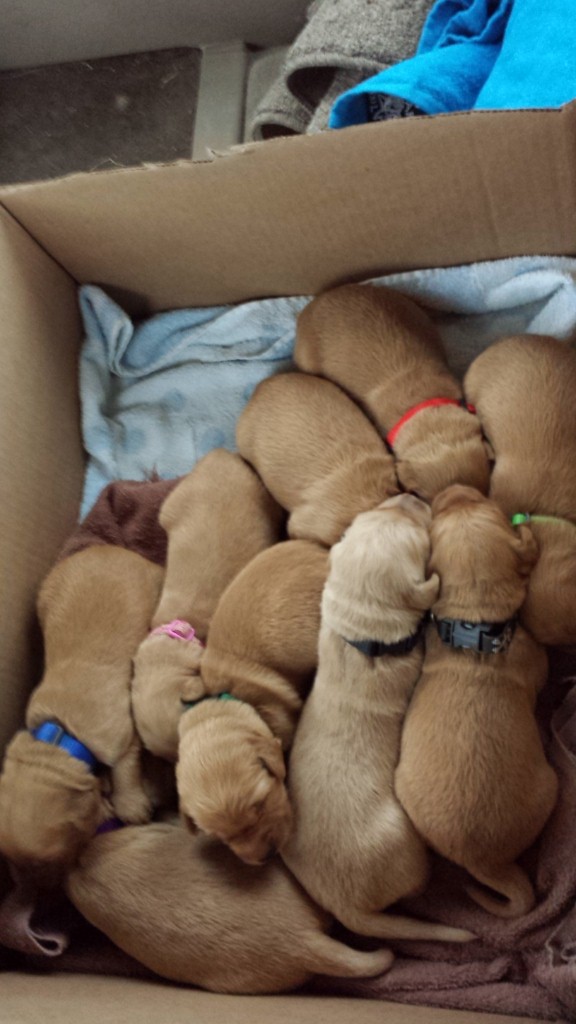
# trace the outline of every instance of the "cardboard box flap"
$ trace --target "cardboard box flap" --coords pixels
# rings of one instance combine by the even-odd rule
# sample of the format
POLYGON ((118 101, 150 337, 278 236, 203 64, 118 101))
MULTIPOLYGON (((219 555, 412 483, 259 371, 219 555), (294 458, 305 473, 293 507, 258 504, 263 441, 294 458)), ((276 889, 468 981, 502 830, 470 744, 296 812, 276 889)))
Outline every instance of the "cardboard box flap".
POLYGON ((30 684, 38 679, 40 667, 40 635, 35 619, 35 600, 39 583, 52 564, 57 551, 72 528, 77 515, 85 462, 80 440, 80 418, 77 388, 77 358, 81 329, 74 282, 4 211, 0 211, 0 307, 2 311, 2 332, 0 348, 0 436, 4 442, 0 451, 0 477, 2 481, 2 500, 0 504, 0 620, 3 626, 0 647, 0 749, 19 725, 30 684))
POLYGON ((78 281, 96 283, 115 293, 133 314, 191 305, 209 305, 261 296, 310 293, 340 281, 365 278, 376 273, 459 264, 522 254, 573 254, 576 250, 576 200, 574 142, 576 135, 576 103, 557 110, 482 112, 403 120, 257 144, 209 164, 181 164, 79 175, 51 182, 2 190, 0 200, 13 215, 78 281))
POLYGON ((300 1024, 531 1024, 528 1018, 454 1011, 358 999, 293 995, 279 997, 218 995, 183 987, 114 978, 67 975, 39 976, 20 974, 4 974, 2 982, 3 987, 1 1017, 3 1024, 40 1024, 76 1024, 80 1015, 87 1024, 173 1024, 291 1024, 296 1021, 300 1024))

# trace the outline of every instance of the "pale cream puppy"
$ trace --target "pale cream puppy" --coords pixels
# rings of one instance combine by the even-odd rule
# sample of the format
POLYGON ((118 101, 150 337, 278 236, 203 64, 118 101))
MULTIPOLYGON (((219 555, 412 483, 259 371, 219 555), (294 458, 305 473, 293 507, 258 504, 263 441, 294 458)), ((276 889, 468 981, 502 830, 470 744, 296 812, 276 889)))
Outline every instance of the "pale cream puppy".
POLYGON ((281 856, 310 895, 348 928, 360 934, 382 938, 466 941, 471 933, 382 911, 388 906, 423 889, 429 873, 425 846, 396 798, 393 783, 403 719, 423 661, 423 645, 417 635, 424 615, 436 599, 439 583, 437 575, 426 579, 431 514, 428 506, 411 495, 392 497, 373 511, 360 514, 331 552, 329 575, 323 592, 318 668, 313 688, 302 713, 290 759, 289 790, 294 812, 294 828, 281 856), (387 653, 372 657, 355 648, 349 641, 381 641, 391 645, 410 637, 418 638, 408 653, 387 653))
POLYGON ((221 595, 240 570, 256 555, 280 540, 285 516, 251 467, 238 455, 223 449, 215 449, 199 461, 171 492, 161 507, 159 520, 168 537, 167 560, 163 590, 152 620, 153 631, 143 641, 136 654, 132 694, 134 715, 138 731, 145 747, 158 756, 174 761, 177 755, 182 690, 190 678, 198 673, 202 648, 214 610, 221 595), (158 627, 167 627, 175 620, 181 620, 181 626, 157 632, 158 627))
POLYGON ((525 602, 521 612, 522 622, 539 642, 549 645, 576 644, 576 401, 576 351, 567 344, 547 336, 521 335, 502 340, 486 349, 471 365, 464 381, 468 398, 473 401, 496 458, 489 494, 509 516, 526 513, 541 554, 530 578, 525 602))
POLYGON ((45 668, 42 680, 32 694, 26 711, 26 726, 31 730, 52 720, 87 747, 107 771, 94 775, 86 763, 56 746, 41 742, 26 731, 18 732, 8 747, 0 781, 0 850, 20 871, 39 883, 53 884, 76 858, 83 844, 91 838, 102 819, 112 813, 133 823, 148 821, 151 809, 141 776, 140 747, 130 710, 130 686, 133 653, 146 632, 159 595, 163 571, 139 555, 116 546, 99 545, 85 549, 62 560, 50 571, 39 592, 38 610, 44 638, 45 668), (112 805, 105 797, 104 782, 112 805))
MULTIPOLYGON (((514 861, 536 840, 557 802, 557 776, 547 761, 534 712, 537 696, 547 679, 547 652, 519 625, 508 643, 492 654, 451 646, 441 640, 433 623, 428 628, 423 670, 410 704, 403 731, 400 759, 396 774, 396 793, 417 829, 434 850, 467 870, 473 879, 494 890, 494 895, 471 880, 466 890, 482 907, 501 917, 516 917, 529 912, 536 901, 528 875, 514 861)), ((452 486, 434 500, 432 511, 430 568, 440 576, 441 590, 432 610, 436 619, 469 623, 508 624, 520 609, 537 555, 536 543, 526 525, 516 531, 497 504, 470 487, 452 486)))
POLYGON ((186 699, 198 702, 181 716, 177 781, 181 809, 190 825, 226 842, 240 858, 251 864, 261 863, 284 844, 291 828, 291 812, 286 789, 284 752, 289 750, 303 702, 316 669, 321 595, 327 572, 328 552, 318 545, 302 540, 281 542, 258 555, 239 574, 224 593, 214 614, 201 664, 201 678, 191 679, 186 699))
POLYGON ((291 537, 311 540, 330 546, 337 541, 355 516, 374 507, 399 491, 393 459, 376 430, 356 404, 338 387, 326 380, 302 373, 285 373, 271 377, 259 385, 238 420, 236 437, 239 451, 254 467, 273 496, 289 513, 288 532, 291 537))
POLYGON ((486 493, 489 485, 489 454, 483 440, 479 418, 460 405, 463 396, 462 387, 450 370, 438 331, 429 316, 408 296, 391 288, 350 284, 331 289, 315 297, 304 309, 298 319, 294 359, 299 369, 331 379, 354 398, 387 438, 394 452, 397 473, 401 488, 429 500, 446 487, 456 482, 473 485, 486 493), (395 433, 390 433, 410 411, 434 399, 449 399, 439 405, 428 405, 409 417, 395 433))
POLYGON ((191 837, 184 829, 174 825, 154 824, 118 831, 97 838, 86 850, 79 866, 68 879, 68 894, 80 912, 118 946, 164 978, 214 991, 241 994, 282 992, 298 987, 317 974, 344 977, 360 977, 378 975, 391 965, 389 951, 359 952, 325 935, 331 923, 328 915, 315 906, 277 858, 261 869, 246 866, 226 848, 203 836, 191 837))

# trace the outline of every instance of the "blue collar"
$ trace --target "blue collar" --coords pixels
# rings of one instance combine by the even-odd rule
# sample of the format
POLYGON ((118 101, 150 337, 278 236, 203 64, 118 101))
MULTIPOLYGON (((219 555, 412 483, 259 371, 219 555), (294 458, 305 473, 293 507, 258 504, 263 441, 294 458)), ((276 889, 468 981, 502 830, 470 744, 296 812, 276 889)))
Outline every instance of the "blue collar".
POLYGON ((31 731, 32 737, 37 740, 63 749, 71 756, 87 764, 91 772, 95 772, 99 762, 93 753, 86 746, 73 736, 67 733, 57 722, 48 721, 31 731))

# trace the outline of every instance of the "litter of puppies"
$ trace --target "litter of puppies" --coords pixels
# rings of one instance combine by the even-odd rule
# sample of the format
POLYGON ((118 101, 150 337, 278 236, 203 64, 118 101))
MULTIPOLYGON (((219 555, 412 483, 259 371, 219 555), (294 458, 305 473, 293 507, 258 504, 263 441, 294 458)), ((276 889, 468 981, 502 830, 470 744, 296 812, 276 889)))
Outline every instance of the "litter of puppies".
POLYGON ((119 545, 101 543, 73 551, 56 563, 41 589, 38 607, 46 651, 45 675, 29 700, 25 729, 9 745, 0 781, 0 851, 10 863, 17 884, 30 893, 61 886, 79 911, 124 951, 162 977, 222 992, 275 992, 293 989, 314 976, 371 977, 391 969, 396 941, 474 942, 474 930, 418 917, 401 905, 434 885, 431 857, 441 857, 462 868, 461 898, 500 918, 528 915, 539 897, 519 858, 539 837, 558 800, 558 776, 547 759, 534 710, 548 677, 548 646, 576 643, 576 351, 539 335, 501 340, 474 360, 462 385, 450 374, 433 323, 411 299, 387 288, 348 284, 315 297, 300 315, 293 371, 262 382, 237 421, 238 456, 218 449, 206 456, 164 496, 156 520, 168 538, 165 568, 119 545), (177 816, 149 788, 141 764, 142 748, 173 766, 177 816), (359 951, 329 935, 334 922, 386 944, 371 952, 359 951))

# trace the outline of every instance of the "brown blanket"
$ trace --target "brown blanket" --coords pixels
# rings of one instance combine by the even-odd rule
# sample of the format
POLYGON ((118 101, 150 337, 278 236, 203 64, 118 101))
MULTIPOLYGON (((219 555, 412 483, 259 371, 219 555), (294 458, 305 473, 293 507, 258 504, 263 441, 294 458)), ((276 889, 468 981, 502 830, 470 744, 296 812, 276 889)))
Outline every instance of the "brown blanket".
POLYGON ((164 480, 154 478, 148 481, 117 481, 105 487, 88 515, 76 528, 59 553, 59 561, 91 545, 117 545, 131 550, 160 565, 166 564, 167 537, 158 520, 161 505, 180 479, 164 480))
MULTIPOLYGON (((404 906, 416 915, 473 930, 480 938, 466 946, 446 946, 436 943, 400 943, 395 946, 398 956, 391 970, 380 978, 362 981, 318 979, 313 988, 317 991, 474 1011, 507 1013, 554 1021, 576 1020, 576 648, 552 652, 550 680, 539 701, 538 716, 549 758, 560 776, 560 800, 538 843, 522 859, 538 891, 538 905, 528 916, 514 921, 496 918, 483 911, 463 893, 460 870, 437 857, 428 892, 404 906)), ((43 964, 50 969, 146 976, 145 969, 116 949, 95 930, 70 918, 70 906, 62 902, 37 908, 26 940, 14 930, 15 919, 23 910, 21 897, 13 892, 0 909, 0 943, 20 950, 20 963, 36 966, 43 951, 43 964)), ((160 563, 165 559, 166 538, 158 523, 158 509, 175 482, 153 481, 149 483, 114 483, 105 489, 89 516, 78 528, 61 552, 61 558, 92 543, 118 543, 160 563)))

